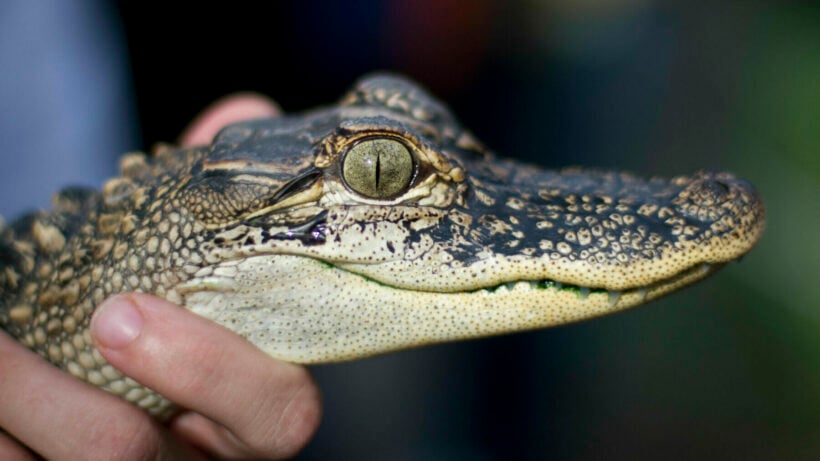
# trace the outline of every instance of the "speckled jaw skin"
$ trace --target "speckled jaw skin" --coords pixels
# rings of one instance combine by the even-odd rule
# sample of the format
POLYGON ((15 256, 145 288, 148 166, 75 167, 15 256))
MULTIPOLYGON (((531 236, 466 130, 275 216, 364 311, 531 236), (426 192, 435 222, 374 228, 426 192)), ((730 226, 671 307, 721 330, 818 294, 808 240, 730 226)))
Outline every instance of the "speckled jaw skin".
POLYGON ((353 359, 391 350, 563 324, 624 309, 647 301, 706 276, 712 269, 707 265, 700 265, 668 281, 650 287, 616 292, 601 290, 584 293, 577 287, 560 287, 553 283, 535 282, 512 282, 488 289, 481 289, 467 293, 447 293, 396 289, 344 270, 338 270, 313 259, 290 256, 255 256, 230 264, 222 264, 215 272, 219 274, 193 280, 182 287, 188 307, 197 313, 229 327, 251 341, 274 357, 297 363, 321 363, 353 359), (338 310, 328 316, 327 307, 328 299, 338 299, 338 310), (306 289, 294 292, 291 287, 297 283, 306 289))
POLYGON ((241 123, 225 128, 210 146, 181 150, 162 148, 151 157, 132 153, 122 159, 122 176, 108 181, 101 192, 69 189, 57 194, 53 211, 33 213, 0 230, 0 326, 23 343, 77 377, 122 396, 156 414, 168 414, 169 402, 118 373, 92 347, 87 328, 92 310, 111 294, 132 290, 157 294, 231 328, 276 358, 307 364, 344 360, 420 345, 557 325, 635 306, 700 279, 750 250, 763 232, 764 210, 751 185, 727 173, 702 172, 670 179, 643 180, 628 174, 574 169, 546 171, 495 157, 458 124, 446 108, 414 84, 398 77, 374 76, 361 80, 338 105, 294 116, 241 123))

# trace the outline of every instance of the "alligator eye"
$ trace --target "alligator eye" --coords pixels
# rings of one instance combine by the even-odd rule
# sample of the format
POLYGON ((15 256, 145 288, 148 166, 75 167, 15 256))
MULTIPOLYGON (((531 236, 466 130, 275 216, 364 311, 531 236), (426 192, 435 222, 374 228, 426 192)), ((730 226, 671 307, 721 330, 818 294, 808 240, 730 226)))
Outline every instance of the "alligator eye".
POLYGON ((342 169, 343 178, 347 185, 356 192, 367 197, 379 199, 393 197, 404 191, 409 186, 414 170, 412 154, 402 142, 390 139, 371 139, 360 142, 352 147, 344 157, 342 169))

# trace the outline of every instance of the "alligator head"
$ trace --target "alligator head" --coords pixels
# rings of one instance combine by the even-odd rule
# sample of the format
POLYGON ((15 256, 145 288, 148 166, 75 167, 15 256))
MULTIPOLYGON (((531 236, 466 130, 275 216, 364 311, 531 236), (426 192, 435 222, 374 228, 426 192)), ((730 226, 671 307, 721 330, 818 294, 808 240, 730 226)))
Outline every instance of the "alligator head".
POLYGON ((211 145, 189 149, 160 149, 153 157, 133 153, 122 158, 122 175, 107 182, 101 192, 73 189, 57 194, 53 211, 33 213, 0 230, 0 326, 31 348, 78 377, 130 399, 158 414, 167 411, 169 403, 118 374, 93 347, 87 328, 92 311, 106 298, 123 291, 142 291, 162 296, 232 329, 278 359, 306 363, 343 360, 420 345, 557 325, 636 306, 695 281, 749 251, 765 227, 763 205, 750 184, 727 173, 702 172, 670 179, 641 179, 626 173, 572 169, 548 171, 493 156, 441 104, 412 83, 398 77, 376 76, 361 80, 338 105, 287 117, 238 123, 221 130, 211 145))
POLYGON ((291 117, 242 123, 224 129, 183 174, 184 180, 158 202, 179 216, 176 227, 191 223, 199 263, 171 250, 172 266, 190 267, 187 280, 168 289, 171 298, 243 335, 275 357, 297 362, 336 361, 419 345, 557 325, 635 306, 700 279, 749 250, 762 233, 764 211, 751 185, 727 173, 700 172, 691 176, 644 180, 626 173, 579 170, 547 171, 495 157, 459 125, 447 109, 414 84, 395 77, 378 76, 362 80, 338 106, 291 117))

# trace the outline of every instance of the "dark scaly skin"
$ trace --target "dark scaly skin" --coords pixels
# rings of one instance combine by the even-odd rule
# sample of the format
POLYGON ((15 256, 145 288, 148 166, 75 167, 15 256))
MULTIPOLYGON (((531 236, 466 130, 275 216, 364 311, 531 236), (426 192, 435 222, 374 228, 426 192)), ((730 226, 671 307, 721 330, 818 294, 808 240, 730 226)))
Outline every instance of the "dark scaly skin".
POLYGON ((53 211, 32 213, 0 229, 0 326, 31 349, 77 377, 122 396, 158 415, 168 415, 171 403, 120 374, 93 348, 87 328, 92 311, 108 296, 127 291, 142 291, 165 297, 238 332, 275 357, 305 364, 343 360, 419 345, 549 326, 612 312, 640 304, 699 279, 748 251, 760 237, 764 224, 763 204, 750 185, 730 174, 703 172, 677 178, 644 180, 625 173, 579 170, 547 171, 494 157, 463 129, 445 107, 412 83, 396 77, 377 76, 364 79, 336 106, 284 118, 241 123, 224 129, 210 146, 179 150, 164 148, 149 158, 137 153, 122 158, 122 175, 107 182, 101 192, 73 189, 56 195, 53 211), (406 148, 403 166, 391 171, 386 153, 345 164, 352 151, 376 152, 376 145, 406 148), (372 171, 358 165, 376 164, 372 171))

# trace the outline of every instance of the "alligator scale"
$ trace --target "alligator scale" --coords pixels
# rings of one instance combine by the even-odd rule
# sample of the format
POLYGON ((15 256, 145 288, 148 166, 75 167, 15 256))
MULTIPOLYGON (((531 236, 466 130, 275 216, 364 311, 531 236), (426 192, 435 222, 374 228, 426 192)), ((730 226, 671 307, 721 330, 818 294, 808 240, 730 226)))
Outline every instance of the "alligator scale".
POLYGON ((626 173, 575 169, 548 171, 495 157, 456 121, 448 109, 411 82, 389 75, 363 78, 338 105, 293 116, 239 123, 222 129, 210 146, 127 155, 121 161, 121 176, 107 181, 102 190, 66 189, 55 197, 53 211, 32 213, 0 229, 0 326, 27 346, 75 376, 131 400, 155 414, 167 413, 169 402, 120 374, 94 349, 87 329, 92 312, 104 299, 119 292, 140 291, 164 297, 235 331, 274 357, 302 364, 345 360, 420 345, 557 325, 637 306, 704 277, 747 252, 760 237, 765 223, 763 206, 752 186, 728 173, 703 172, 669 179, 641 179, 626 173))

